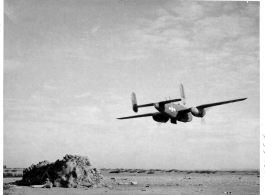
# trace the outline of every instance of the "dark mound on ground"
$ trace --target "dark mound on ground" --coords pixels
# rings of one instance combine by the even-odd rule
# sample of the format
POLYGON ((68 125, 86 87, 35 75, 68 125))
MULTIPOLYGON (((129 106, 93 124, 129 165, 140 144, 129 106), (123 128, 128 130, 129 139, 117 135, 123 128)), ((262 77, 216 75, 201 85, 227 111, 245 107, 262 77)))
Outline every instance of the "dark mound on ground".
POLYGON ((23 171, 23 178, 19 183, 23 185, 39 185, 44 183, 48 180, 56 187, 78 188, 83 187, 98 187, 105 186, 104 178, 98 169, 91 167, 90 161, 86 157, 70 155, 66 155, 62 160, 58 160, 54 163, 50 163, 47 161, 43 161, 37 164, 38 165, 33 165, 23 171))

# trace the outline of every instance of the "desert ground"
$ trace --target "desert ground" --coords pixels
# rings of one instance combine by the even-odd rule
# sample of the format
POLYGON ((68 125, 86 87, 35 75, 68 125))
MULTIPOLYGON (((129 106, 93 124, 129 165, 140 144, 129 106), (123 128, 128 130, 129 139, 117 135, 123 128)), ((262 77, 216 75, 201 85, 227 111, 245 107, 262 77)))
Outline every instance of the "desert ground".
MULTIPOLYGON (((101 170, 107 185, 105 187, 95 188, 59 188, 55 187, 51 188, 34 188, 26 186, 14 186, 3 191, 5 195, 11 194, 26 195, 40 195, 48 194, 52 195, 75 194, 79 195, 88 194, 93 194, 97 195, 102 194, 124 194, 128 195, 139 194, 166 194, 183 195, 188 194, 192 195, 197 194, 209 195, 216 194, 229 194, 252 195, 259 194, 260 184, 259 171, 218 171, 214 172, 192 171, 183 171, 157 170, 151 172, 147 170, 138 171, 136 170, 119 171, 107 170, 101 170)), ((15 182, 13 181, 22 179, 17 177, 18 178, 4 178, 4 183, 15 182)))

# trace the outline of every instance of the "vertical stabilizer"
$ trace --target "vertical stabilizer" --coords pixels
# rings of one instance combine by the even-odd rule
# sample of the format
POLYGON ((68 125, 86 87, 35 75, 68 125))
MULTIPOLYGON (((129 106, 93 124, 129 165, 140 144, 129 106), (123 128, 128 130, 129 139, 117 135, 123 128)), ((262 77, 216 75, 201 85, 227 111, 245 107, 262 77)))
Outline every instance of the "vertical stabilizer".
POLYGON ((132 102, 132 107, 134 112, 138 112, 137 102, 136 98, 136 94, 133 92, 131 96, 132 102))
POLYGON ((181 83, 180 87, 180 91, 181 99, 184 106, 186 103, 186 101, 184 89, 183 85, 181 83))

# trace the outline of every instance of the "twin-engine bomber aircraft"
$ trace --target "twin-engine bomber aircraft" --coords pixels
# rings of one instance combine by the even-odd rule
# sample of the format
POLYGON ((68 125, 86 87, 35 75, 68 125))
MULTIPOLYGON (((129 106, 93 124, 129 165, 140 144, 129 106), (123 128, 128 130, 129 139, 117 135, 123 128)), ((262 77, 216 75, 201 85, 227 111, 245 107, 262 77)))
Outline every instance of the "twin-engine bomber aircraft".
POLYGON ((175 99, 157 102, 158 103, 152 103, 140 105, 137 105, 137 102, 135 93, 132 93, 132 107, 134 112, 138 112, 138 108, 142 107, 146 107, 153 106, 160 112, 150 113, 144 114, 118 118, 116 119, 126 119, 144 117, 148 117, 152 116, 153 120, 154 120, 160 123, 165 123, 170 119, 171 123, 176 124, 177 124, 177 121, 184 122, 188 122, 192 121, 192 115, 201 118, 205 116, 206 112, 206 108, 240 101, 246 100, 247 98, 236 99, 227 101, 213 103, 200 105, 195 107, 185 107, 184 105, 186 104, 185 97, 184 89, 182 84, 181 83, 180 88, 181 99, 175 99), (171 102, 179 102, 177 101, 182 101, 182 105, 180 104, 174 104, 171 102))

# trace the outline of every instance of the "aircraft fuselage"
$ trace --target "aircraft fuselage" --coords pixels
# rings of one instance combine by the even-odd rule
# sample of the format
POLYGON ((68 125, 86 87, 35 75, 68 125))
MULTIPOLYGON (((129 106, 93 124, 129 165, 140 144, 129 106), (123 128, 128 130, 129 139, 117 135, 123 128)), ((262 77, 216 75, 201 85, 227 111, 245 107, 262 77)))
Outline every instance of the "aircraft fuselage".
POLYGON ((192 120, 192 114, 190 112, 188 113, 179 114, 178 112, 182 110, 184 110, 188 108, 184 106, 183 105, 170 103, 168 104, 161 104, 157 103, 153 105, 160 113, 169 118, 170 118, 172 123, 176 123, 176 121, 187 122, 193 121, 192 120))

